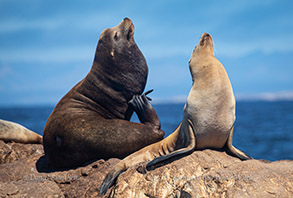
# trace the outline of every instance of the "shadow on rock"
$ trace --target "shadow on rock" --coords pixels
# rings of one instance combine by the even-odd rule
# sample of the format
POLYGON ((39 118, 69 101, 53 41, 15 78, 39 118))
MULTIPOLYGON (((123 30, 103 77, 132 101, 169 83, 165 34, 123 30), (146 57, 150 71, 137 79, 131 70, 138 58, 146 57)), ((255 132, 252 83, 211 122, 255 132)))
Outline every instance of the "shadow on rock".
POLYGON ((99 160, 94 160, 87 162, 81 166, 68 168, 56 168, 50 164, 46 156, 44 155, 37 160, 36 164, 36 168, 39 173, 49 173, 58 172, 74 170, 78 168, 81 168, 86 167, 90 164, 99 160))

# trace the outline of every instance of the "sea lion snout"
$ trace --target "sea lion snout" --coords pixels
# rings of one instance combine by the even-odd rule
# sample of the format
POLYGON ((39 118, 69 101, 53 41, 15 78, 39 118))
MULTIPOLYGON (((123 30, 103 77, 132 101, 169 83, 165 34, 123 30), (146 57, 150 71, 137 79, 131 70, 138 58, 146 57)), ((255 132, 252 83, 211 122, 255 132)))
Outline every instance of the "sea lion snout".
POLYGON ((125 17, 119 25, 120 27, 121 25, 122 33, 125 37, 126 35, 127 40, 128 40, 133 37, 134 33, 134 26, 131 19, 130 19, 126 17, 125 17))
POLYGON ((202 38, 203 36, 203 39, 207 37, 211 37, 211 35, 207 33, 203 33, 202 38))
POLYGON ((126 29, 128 29, 132 31, 134 30, 134 26, 132 20, 126 17, 127 18, 124 18, 118 26, 120 26, 126 29))
POLYGON ((207 44, 207 42, 211 41, 212 43, 212 38, 210 34, 206 33, 203 33, 200 40, 200 45, 202 46, 206 44, 207 44))
POLYGON ((131 19, 130 19, 127 17, 125 17, 122 21, 122 22, 127 21, 131 23, 132 23, 131 19))

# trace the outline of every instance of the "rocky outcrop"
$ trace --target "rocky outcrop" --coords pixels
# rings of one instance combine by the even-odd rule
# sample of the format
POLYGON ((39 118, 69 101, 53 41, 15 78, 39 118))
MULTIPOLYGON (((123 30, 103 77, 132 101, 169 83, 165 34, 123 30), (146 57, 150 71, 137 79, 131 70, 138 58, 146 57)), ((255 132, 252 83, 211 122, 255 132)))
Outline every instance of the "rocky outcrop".
POLYGON ((10 143, 4 143, 4 141, 0 140, 0 164, 8 163, 14 161, 36 154, 39 155, 43 154, 43 146, 40 144, 28 144, 10 143))
POLYGON ((240 161, 239 159, 229 156, 225 153, 211 150, 206 150, 202 151, 197 151, 190 155, 155 169, 144 174, 139 173, 135 167, 125 173, 118 178, 117 183, 111 194, 116 197, 130 197, 135 194, 135 197, 291 197, 293 194, 293 161, 287 161, 267 162, 258 160, 240 161))
MULTIPOLYGON (((196 151, 192 154, 160 166, 149 171, 144 172, 140 165, 133 167, 119 176, 115 185, 108 192, 105 197, 293 197, 293 161, 287 160, 272 162, 257 160, 241 161, 222 152, 210 150, 205 150, 201 151, 196 151)), ((98 191, 102 181, 107 173, 119 160, 117 159, 111 159, 107 161, 101 160, 96 161, 75 169, 65 170, 55 170, 49 167, 46 159, 43 155, 43 150, 41 145, 37 145, 10 143, 6 144, 0 141, 0 157, 1 161, 0 168, 0 197, 101 197, 98 191)))

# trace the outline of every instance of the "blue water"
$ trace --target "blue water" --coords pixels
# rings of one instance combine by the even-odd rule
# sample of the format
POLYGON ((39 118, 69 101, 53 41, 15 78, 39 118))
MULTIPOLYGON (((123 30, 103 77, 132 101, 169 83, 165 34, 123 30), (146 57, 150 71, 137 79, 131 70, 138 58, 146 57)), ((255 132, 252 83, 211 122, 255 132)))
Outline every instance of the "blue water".
MULTIPOLYGON (((288 159, 293 160, 293 101, 275 102, 245 102, 241 101, 237 102, 236 113, 236 120, 233 141, 234 146, 242 150, 254 158, 259 159, 273 160, 288 159)), ((42 134, 46 121, 54 107, 52 106, 37 106, 33 107, 0 107, 0 119, 13 121, 21 124, 32 130, 42 134)), ((182 119, 182 115, 184 104, 158 104, 154 106, 158 114, 161 121, 162 128, 165 132, 167 136, 176 128, 182 119)), ((134 115, 133 121, 138 121, 137 117, 134 115)))

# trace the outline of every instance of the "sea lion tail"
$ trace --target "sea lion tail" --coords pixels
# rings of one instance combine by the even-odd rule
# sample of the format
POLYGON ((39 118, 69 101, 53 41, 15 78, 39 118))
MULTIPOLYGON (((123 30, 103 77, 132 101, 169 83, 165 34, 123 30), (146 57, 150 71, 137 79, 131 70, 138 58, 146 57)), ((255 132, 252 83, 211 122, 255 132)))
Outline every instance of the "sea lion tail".
POLYGON ((247 155, 247 154, 240 150, 236 148, 232 145, 232 141, 233 137, 234 125, 231 129, 228 139, 225 146, 225 149, 227 153, 238 158, 242 160, 246 160, 253 159, 253 158, 247 155))

